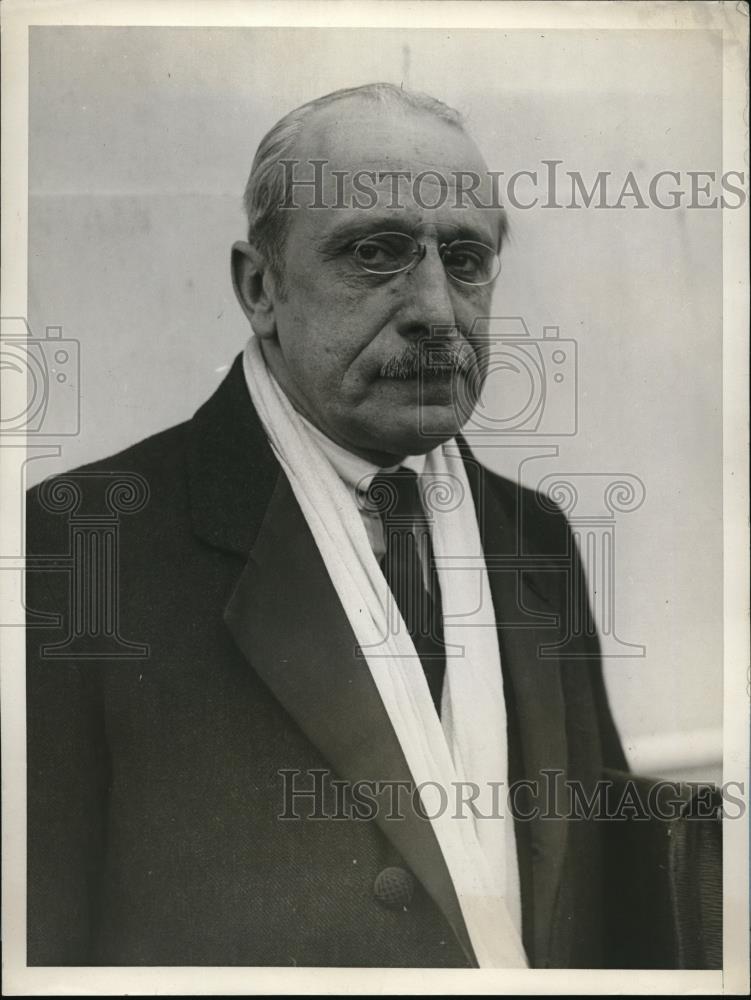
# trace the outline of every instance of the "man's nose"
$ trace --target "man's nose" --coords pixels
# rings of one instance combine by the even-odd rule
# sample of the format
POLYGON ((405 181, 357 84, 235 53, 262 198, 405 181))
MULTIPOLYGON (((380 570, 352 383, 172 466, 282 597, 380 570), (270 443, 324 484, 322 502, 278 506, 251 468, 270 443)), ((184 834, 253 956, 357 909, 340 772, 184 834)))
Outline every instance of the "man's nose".
POLYGON ((455 323, 455 315, 450 283, 436 245, 428 245, 422 258, 404 277, 404 305, 398 326, 398 332, 405 336, 435 336, 438 328, 453 327, 455 323))

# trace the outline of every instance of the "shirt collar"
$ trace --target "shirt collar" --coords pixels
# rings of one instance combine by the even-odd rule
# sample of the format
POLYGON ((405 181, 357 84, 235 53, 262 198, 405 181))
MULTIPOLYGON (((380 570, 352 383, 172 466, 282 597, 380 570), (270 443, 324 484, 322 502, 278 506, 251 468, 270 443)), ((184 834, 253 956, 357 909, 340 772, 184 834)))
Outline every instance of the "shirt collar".
POLYGON ((400 467, 409 468, 419 476, 423 473, 427 458, 425 454, 405 457, 399 465, 385 469, 354 454, 332 440, 302 415, 297 413, 301 420, 343 482, 352 490, 367 490, 374 476, 380 471, 391 471, 400 467))

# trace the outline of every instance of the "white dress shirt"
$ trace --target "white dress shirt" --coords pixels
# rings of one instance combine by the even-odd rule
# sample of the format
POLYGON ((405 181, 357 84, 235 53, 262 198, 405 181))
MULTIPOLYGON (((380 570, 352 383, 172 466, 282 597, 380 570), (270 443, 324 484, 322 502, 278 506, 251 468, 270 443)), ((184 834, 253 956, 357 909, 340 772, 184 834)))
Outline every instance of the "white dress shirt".
MULTIPOLYGON (((370 509, 364 498, 374 476, 380 472, 389 472, 401 467, 407 468, 415 472, 419 478, 424 471, 427 455, 408 456, 397 466, 383 468, 352 453, 332 440, 300 414, 301 419, 334 469, 353 496, 362 517, 371 546, 379 562, 385 554, 385 537, 382 519, 379 513, 370 509)), ((427 567, 423 567, 423 572, 426 576, 427 567)))

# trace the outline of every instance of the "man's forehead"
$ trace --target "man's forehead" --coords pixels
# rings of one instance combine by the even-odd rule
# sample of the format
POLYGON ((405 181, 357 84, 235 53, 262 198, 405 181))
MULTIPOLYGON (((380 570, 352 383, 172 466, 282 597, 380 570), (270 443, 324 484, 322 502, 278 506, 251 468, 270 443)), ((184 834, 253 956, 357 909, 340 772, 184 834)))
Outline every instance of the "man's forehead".
POLYGON ((471 138, 458 126, 429 113, 358 99, 342 101, 316 112, 304 127, 295 145, 295 157, 300 160, 321 159, 329 162, 331 170, 436 170, 450 176, 461 170, 483 172, 487 170, 483 157, 471 138))
POLYGON ((399 221, 399 228, 429 224, 460 227, 495 242, 501 226, 496 177, 491 176, 479 151, 469 136, 456 125, 432 115, 353 99, 321 110, 307 124, 295 146, 293 162, 286 165, 288 181, 292 179, 291 202, 300 209, 317 208, 315 221, 303 212, 303 227, 322 235, 359 219, 369 228, 376 216, 386 225, 399 221))

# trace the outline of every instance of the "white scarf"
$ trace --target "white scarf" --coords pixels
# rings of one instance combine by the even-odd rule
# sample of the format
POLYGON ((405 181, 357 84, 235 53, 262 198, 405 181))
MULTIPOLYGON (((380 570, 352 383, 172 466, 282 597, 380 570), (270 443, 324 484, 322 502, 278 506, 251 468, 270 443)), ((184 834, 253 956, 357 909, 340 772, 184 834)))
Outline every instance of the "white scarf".
POLYGON ((244 371, 252 400, 309 527, 354 634, 362 650, 416 784, 430 783, 420 794, 446 862, 479 965, 491 968, 527 967, 521 938, 518 869, 512 817, 506 815, 507 747, 505 706, 495 619, 475 510, 464 465, 454 440, 429 454, 421 484, 431 522, 431 535, 442 598, 447 656, 441 715, 436 712, 419 658, 405 626, 393 635, 386 625, 393 598, 370 544, 355 501, 268 370, 257 337, 251 336, 244 353, 244 371), (462 781, 472 781, 481 788, 476 805, 481 814, 497 813, 493 818, 476 819, 467 805, 456 809, 457 789, 462 781), (449 805, 443 810, 436 786, 445 790, 449 805), (491 788, 503 781, 500 795, 491 788))

